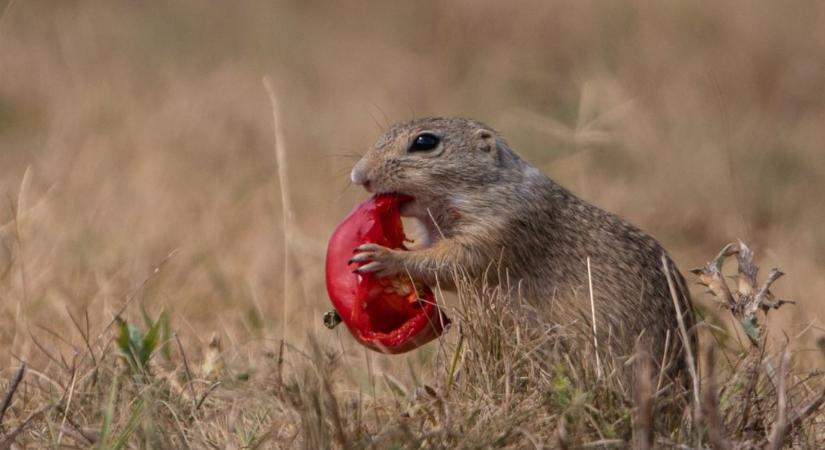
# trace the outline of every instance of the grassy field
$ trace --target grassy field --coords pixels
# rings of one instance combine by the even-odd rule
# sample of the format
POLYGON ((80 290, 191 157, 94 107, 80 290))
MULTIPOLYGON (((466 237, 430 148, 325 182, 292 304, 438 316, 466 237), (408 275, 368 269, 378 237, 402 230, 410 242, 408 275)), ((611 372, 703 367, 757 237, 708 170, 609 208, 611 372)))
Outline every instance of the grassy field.
MULTIPOLYGON (((777 405, 792 419, 823 386, 817 371, 825 361, 815 342, 822 335, 825 287, 825 147, 825 3, 813 1, 631 2, 450 2, 178 1, 138 2, 3 0, 0 21, 0 394, 10 402, 0 415, 0 448, 523 448, 644 446, 647 423, 656 445, 725 448, 719 430, 732 441, 760 446, 775 429, 777 405), (460 323, 440 341, 399 357, 364 351, 343 328, 325 330, 320 317, 329 305, 323 285, 323 254, 330 231, 366 193, 349 185, 349 167, 391 122, 430 115, 467 115, 495 126, 526 159, 585 199, 625 217, 660 239, 683 270, 703 265, 727 243, 743 238, 756 252, 758 264, 787 272, 773 292, 798 303, 770 312, 766 337, 755 352, 731 318, 697 287, 694 294, 707 319, 704 349, 714 346, 719 389, 703 388, 701 412, 686 408, 644 421, 645 402, 558 352, 557 337, 520 329, 518 309, 504 311, 500 292, 466 292, 445 298, 448 313, 460 323), (116 341, 121 329, 146 331, 154 326, 158 337, 145 340, 145 358, 124 359, 116 341), (278 101, 280 144, 288 163, 285 180, 279 180, 272 104, 262 81, 266 76, 278 101), (763 373, 751 387, 742 373, 763 373), (789 340, 790 363, 779 355, 789 340), (787 396, 779 389, 787 366, 787 396), (288 186, 286 209, 280 181, 288 186)), ((825 416, 815 413, 792 425, 786 446, 820 449, 825 416)), ((672 398, 653 395, 657 412, 672 398)), ((702 386, 712 378, 704 364, 702 386)))

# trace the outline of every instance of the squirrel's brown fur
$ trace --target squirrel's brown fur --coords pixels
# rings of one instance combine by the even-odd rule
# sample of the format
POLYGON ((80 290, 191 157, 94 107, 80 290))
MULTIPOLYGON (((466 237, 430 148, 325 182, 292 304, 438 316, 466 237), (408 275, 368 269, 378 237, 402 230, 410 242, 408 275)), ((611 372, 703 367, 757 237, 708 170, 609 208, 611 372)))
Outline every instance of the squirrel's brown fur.
POLYGON ((662 256, 668 260, 687 328, 694 324, 690 298, 683 279, 658 241, 615 215, 583 201, 519 157, 493 129, 477 121, 459 118, 427 118, 393 125, 352 169, 352 181, 375 193, 403 193, 415 198, 401 209, 403 214, 419 218, 428 228, 433 243, 428 247, 411 251, 390 250, 370 243, 360 248, 353 260, 367 263, 360 270, 385 275, 405 272, 424 283, 451 288, 456 266, 471 276, 495 283, 505 267, 510 284, 518 286, 521 296, 540 305, 559 301, 572 308, 549 308, 548 320, 558 324, 577 320, 588 325, 580 328, 591 334, 587 258, 591 263, 596 320, 601 342, 614 354, 629 356, 640 336, 656 361, 662 363, 667 340, 669 360, 677 372, 681 370, 681 345, 675 308, 663 269, 662 256), (441 141, 435 149, 424 151, 410 151, 413 140, 422 133, 434 134, 441 141), (552 311, 568 311, 554 316, 552 311))

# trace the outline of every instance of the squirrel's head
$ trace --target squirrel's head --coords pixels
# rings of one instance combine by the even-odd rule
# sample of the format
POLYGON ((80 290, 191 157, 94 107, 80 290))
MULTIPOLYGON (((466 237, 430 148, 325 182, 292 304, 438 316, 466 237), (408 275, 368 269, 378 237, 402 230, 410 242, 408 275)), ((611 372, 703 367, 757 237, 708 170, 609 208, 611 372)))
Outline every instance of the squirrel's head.
MULTIPOLYGON (((354 167, 351 173, 351 181, 373 193, 397 193, 411 196, 419 206, 441 200, 447 200, 451 193, 482 190, 487 183, 495 183, 501 174, 500 168, 511 153, 507 150, 506 145, 493 129, 479 122, 461 118, 425 118, 394 125, 374 144, 354 167)), ((412 204, 401 210, 406 215, 421 215, 412 204)))

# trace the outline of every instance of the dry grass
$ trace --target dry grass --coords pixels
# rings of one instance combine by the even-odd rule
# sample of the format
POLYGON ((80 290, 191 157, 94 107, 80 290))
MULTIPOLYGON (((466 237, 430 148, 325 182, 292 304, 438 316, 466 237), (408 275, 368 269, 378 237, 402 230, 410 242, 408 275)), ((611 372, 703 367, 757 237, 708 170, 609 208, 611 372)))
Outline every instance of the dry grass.
POLYGON ((689 446, 760 445, 787 429, 786 445, 816 449, 822 438, 819 415, 794 423, 822 387, 814 371, 824 360, 814 345, 821 331, 825 239, 823 202, 825 119, 825 6, 819 2, 664 2, 526 2, 520 9, 488 1, 392 3, 234 2, 231 8, 192 2, 49 2, 3 2, 0 36, 0 362, 0 392, 14 392, 0 416, 0 447, 154 447, 284 448, 593 447, 679 443, 689 446), (755 347, 726 313, 703 301, 705 343, 713 342, 716 364, 703 363, 703 387, 701 412, 685 410, 653 384, 634 396, 605 359, 599 376, 590 339, 574 346, 564 327, 541 328, 524 319, 530 310, 507 291, 466 289, 446 301, 457 324, 441 342, 400 357, 364 352, 341 328, 329 333, 319 319, 328 305, 322 284, 323 251, 332 226, 365 194, 346 185, 349 165, 389 122, 431 114, 472 116, 497 126, 526 158, 587 199, 623 215, 660 238, 683 269, 698 265, 725 243, 742 236, 768 262, 791 274, 774 289, 798 304, 768 313, 767 332, 755 347), (142 309, 153 319, 168 313, 170 333, 145 368, 129 369, 116 347, 117 314, 145 331, 142 309), (260 80, 271 75, 290 170, 276 157, 270 97, 260 80), (790 361, 782 366, 785 335, 790 343, 790 361), (786 366, 785 396, 778 390, 786 366), (23 381, 8 390, 18 372, 23 381))

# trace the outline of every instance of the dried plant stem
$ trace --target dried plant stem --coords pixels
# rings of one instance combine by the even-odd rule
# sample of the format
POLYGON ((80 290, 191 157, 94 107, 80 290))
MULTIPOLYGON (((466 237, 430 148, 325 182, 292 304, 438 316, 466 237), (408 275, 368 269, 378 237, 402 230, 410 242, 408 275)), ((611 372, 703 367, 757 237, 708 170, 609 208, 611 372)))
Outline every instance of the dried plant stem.
POLYGON ((64 428, 65 430, 69 412, 71 409, 71 405, 74 395, 77 377, 76 368, 76 358, 72 362, 71 378, 70 385, 68 389, 67 399, 65 405, 63 412, 63 416, 60 428, 59 429, 57 438, 56 442, 56 446, 59 447, 62 439, 64 428))
POLYGON ((0 427, 2 427, 3 420, 6 412, 17 389, 24 376, 26 367, 24 362, 17 371, 12 379, 2 403, 0 406, 0 427))
POLYGON ((787 418, 787 403, 786 382, 787 368, 789 361, 789 351, 786 344, 780 357, 779 371, 777 382, 777 416, 770 433, 764 448, 767 450, 779 450, 782 448, 785 438, 790 427, 787 418))
POLYGON ((222 382, 221 381, 217 381, 210 386, 197 402, 195 405, 195 411, 197 411, 202 405, 206 399, 214 390, 220 386, 221 386, 222 382))
POLYGON ((56 403, 51 403, 30 414, 17 428, 5 436, 1 442, 0 440, 0 450, 6 450, 11 448, 19 434, 22 433, 29 424, 56 406, 56 403))
POLYGON ((567 450, 571 447, 569 445, 567 432, 565 423, 566 419, 564 415, 559 415, 557 422, 557 427, 555 431, 555 435, 556 445, 560 450, 567 450))
POLYGON ((177 333, 175 332, 173 336, 178 346, 182 359, 187 380, 187 384, 189 388, 192 402, 193 406, 194 406, 193 415, 197 409, 197 403, 196 395, 193 384, 193 379, 185 352, 177 333))
POLYGON ((132 291, 127 297, 125 301, 114 315, 108 323, 98 335, 95 341, 100 342, 106 336, 106 332, 118 321, 123 313, 132 302, 143 289, 153 278, 159 274, 161 270, 171 259, 177 255, 179 250, 175 248, 162 260, 156 265, 153 269, 132 291))
POLYGON ((586 261, 587 263, 588 277, 589 293, 591 309, 591 314, 593 333, 594 349, 596 364, 597 377, 601 378, 602 374, 600 358, 598 350, 597 328, 596 324, 595 307, 592 277, 591 264, 589 256, 586 261))
POLYGON ((449 396, 460 357, 464 340, 464 333, 459 333, 459 339, 452 361, 448 375, 445 397, 449 396))
POLYGON ((807 419, 808 417, 819 409, 825 401, 825 390, 824 390, 798 411, 790 421, 791 426, 795 427, 801 425, 803 420, 807 419))
POLYGON ((28 305, 28 285, 25 260, 25 254, 21 232, 21 208, 25 208, 27 194, 31 181, 31 166, 29 166, 24 173, 19 191, 16 206, 13 199, 10 196, 9 201, 14 228, 14 235, 17 246, 18 255, 17 260, 19 271, 21 287, 21 296, 18 300, 16 305, 15 320, 15 331, 12 338, 11 348, 15 347, 21 329, 25 328, 23 315, 24 311, 24 305, 28 305))
POLYGON ((278 101, 273 89, 269 76, 264 76, 262 81, 270 101, 273 115, 273 128, 275 144, 275 152, 281 197, 283 228, 283 263, 284 267, 283 278, 283 299, 282 322, 282 339, 285 339, 287 324, 287 304, 289 296, 289 277, 290 273, 289 254, 290 220, 292 213, 287 177, 288 171, 285 142, 279 117, 278 101))
POLYGON ((670 349, 670 343, 671 335, 670 330, 667 329, 665 338, 664 349, 661 361, 660 368, 657 380, 655 393, 658 393, 661 389, 667 367, 668 357, 668 353, 670 349))
POLYGON ((640 343, 637 343, 636 350, 636 411, 634 423, 634 433, 636 437, 637 448, 641 450, 648 450, 653 448, 653 439, 654 435, 653 422, 653 410, 652 375, 651 358, 649 353, 644 349, 640 343))
POLYGON ((667 256, 663 253, 662 258, 663 268, 667 281, 676 313, 680 333, 685 349, 685 358, 692 381, 695 410, 694 414, 698 417, 700 401, 699 396, 699 381, 692 347, 688 332, 683 319, 679 298, 674 285, 667 256))
POLYGON ((729 450, 731 446, 727 438, 727 432, 719 410, 719 404, 715 371, 714 347, 710 346, 706 349, 704 362, 707 372, 707 381, 704 392, 702 408, 703 416, 707 423, 708 429, 708 436, 711 447, 716 450, 729 450))

